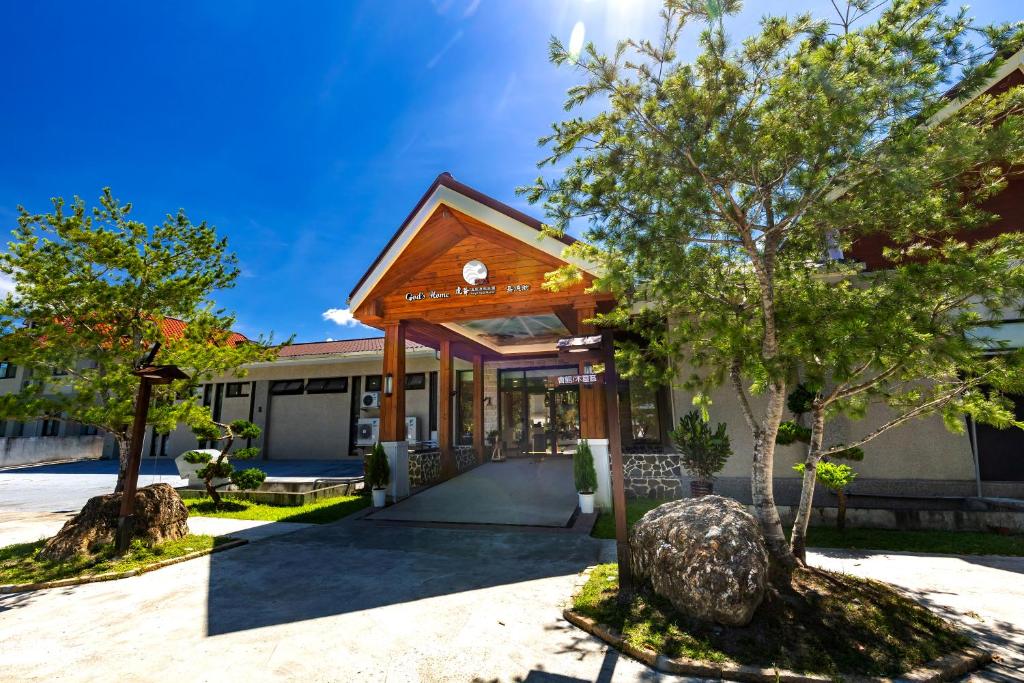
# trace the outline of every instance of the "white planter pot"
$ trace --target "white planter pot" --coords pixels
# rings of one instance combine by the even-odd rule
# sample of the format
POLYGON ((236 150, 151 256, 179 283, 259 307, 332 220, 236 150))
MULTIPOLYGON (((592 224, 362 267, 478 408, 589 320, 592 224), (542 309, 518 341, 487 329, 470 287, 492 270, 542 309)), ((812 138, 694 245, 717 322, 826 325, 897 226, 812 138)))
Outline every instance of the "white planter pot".
MULTIPOLYGON (((202 487, 205 483, 197 474, 198 470, 206 465, 201 463, 197 464, 191 463, 185 461, 185 454, 192 451, 186 451, 176 457, 174 461, 179 473, 180 478, 188 480, 188 487, 202 487)), ((191 449, 191 450, 210 455, 212 460, 216 460, 220 454, 220 450, 216 449, 191 449)), ((221 486, 231 482, 230 480, 217 478, 211 481, 213 486, 221 486)), ((228 462, 231 456, 225 457, 224 462, 228 462)))
POLYGON ((385 507, 387 489, 377 489, 375 488, 371 490, 373 507, 377 508, 381 508, 385 507))
POLYGON ((579 506, 582 514, 592 514, 594 511, 594 505, 595 493, 578 493, 579 502, 579 506))

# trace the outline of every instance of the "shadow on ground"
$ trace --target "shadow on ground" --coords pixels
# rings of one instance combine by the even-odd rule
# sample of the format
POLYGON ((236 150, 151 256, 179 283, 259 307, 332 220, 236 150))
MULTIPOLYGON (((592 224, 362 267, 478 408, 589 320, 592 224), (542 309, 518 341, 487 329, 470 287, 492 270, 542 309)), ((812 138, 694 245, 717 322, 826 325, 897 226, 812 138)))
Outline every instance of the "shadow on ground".
POLYGON ((385 528, 365 520, 347 520, 334 524, 318 526, 211 557, 208 594, 207 631, 209 636, 354 612, 450 594, 574 573, 598 561, 601 543, 587 537, 570 533, 534 533, 426 528, 389 525, 385 528))

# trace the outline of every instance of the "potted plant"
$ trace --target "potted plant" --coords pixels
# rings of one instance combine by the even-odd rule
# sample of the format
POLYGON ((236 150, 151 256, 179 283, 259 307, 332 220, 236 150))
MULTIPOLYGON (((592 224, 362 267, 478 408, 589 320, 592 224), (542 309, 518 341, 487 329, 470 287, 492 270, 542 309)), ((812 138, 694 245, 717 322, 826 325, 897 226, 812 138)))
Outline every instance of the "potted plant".
POLYGON ((712 494, 713 490, 713 478, 724 466, 732 451, 725 423, 719 423, 714 432, 699 410, 693 410, 682 417, 677 427, 669 433, 680 455, 681 465, 691 475, 690 490, 693 497, 712 494))
POLYGON ((587 441, 583 440, 579 445, 573 457, 574 475, 575 485, 578 492, 579 506, 582 514, 592 514, 594 510, 594 499, 597 486, 597 477, 592 452, 587 441))
POLYGON ((374 507, 381 508, 385 506, 386 500, 386 489, 390 479, 390 467, 383 447, 378 441, 367 457, 365 463, 365 482, 370 488, 374 507))

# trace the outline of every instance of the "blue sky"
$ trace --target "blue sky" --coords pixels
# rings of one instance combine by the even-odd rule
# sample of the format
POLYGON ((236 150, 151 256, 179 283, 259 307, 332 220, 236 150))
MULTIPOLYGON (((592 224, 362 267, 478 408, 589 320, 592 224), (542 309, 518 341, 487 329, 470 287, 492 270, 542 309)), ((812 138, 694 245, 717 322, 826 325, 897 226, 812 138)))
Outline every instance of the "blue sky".
MULTIPOLYGON (((0 10, 0 227, 13 227, 16 205, 46 211, 49 197, 79 195, 92 203, 107 184, 151 223, 183 206, 193 220, 206 219, 227 236, 243 267, 236 289, 218 294, 217 302, 238 314, 238 330, 252 336, 272 331, 278 339, 295 334, 297 341, 369 336, 376 331, 324 318, 325 311, 344 308, 348 292, 432 180, 442 171, 542 219, 538 211, 513 194, 515 187, 533 180, 542 153, 535 141, 561 116, 564 91, 576 81, 573 72, 547 64, 547 40, 553 34, 566 41, 581 21, 587 39, 609 48, 621 37, 652 35, 658 24, 656 0, 385 0, 282 3, 214 1, 194 2, 7 2, 0 10)), ((794 11, 795 3, 772 0, 751 3, 730 29, 740 36, 752 30, 760 14, 794 11)), ((975 2, 972 13, 982 21, 1024 19, 1006 0, 975 2)), ((802 6, 824 14, 830 3, 810 0, 802 6)))

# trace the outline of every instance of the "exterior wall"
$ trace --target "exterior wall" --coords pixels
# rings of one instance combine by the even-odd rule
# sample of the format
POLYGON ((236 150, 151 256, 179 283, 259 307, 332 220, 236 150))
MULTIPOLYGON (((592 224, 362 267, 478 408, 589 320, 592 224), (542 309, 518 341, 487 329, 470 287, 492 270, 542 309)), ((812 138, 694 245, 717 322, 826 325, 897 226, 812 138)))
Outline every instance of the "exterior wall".
MULTIPOLYGON (((936 416, 911 421, 865 444, 865 460, 853 465, 859 474, 859 479, 913 479, 974 482, 974 464, 969 440, 966 434, 953 434, 946 430, 940 418, 936 416)), ((709 411, 712 422, 726 422, 734 453, 721 473, 721 477, 739 477, 748 475, 753 439, 734 394, 730 388, 722 387, 713 393, 709 411)), ((830 424, 827 442, 838 443, 849 442, 865 435, 891 417, 889 409, 875 405, 863 420, 838 419, 830 424)), ((803 459, 803 443, 776 447, 775 478, 800 478, 792 467, 803 459)), ((693 393, 676 388, 673 392, 673 422, 692 407, 693 393)), ((755 413, 763 408, 763 400, 754 395, 751 402, 755 413)))
POLYGON ((103 453, 104 436, 34 437, 20 438, 16 437, 0 438, 0 468, 4 467, 66 460, 93 459, 101 457, 103 453))

